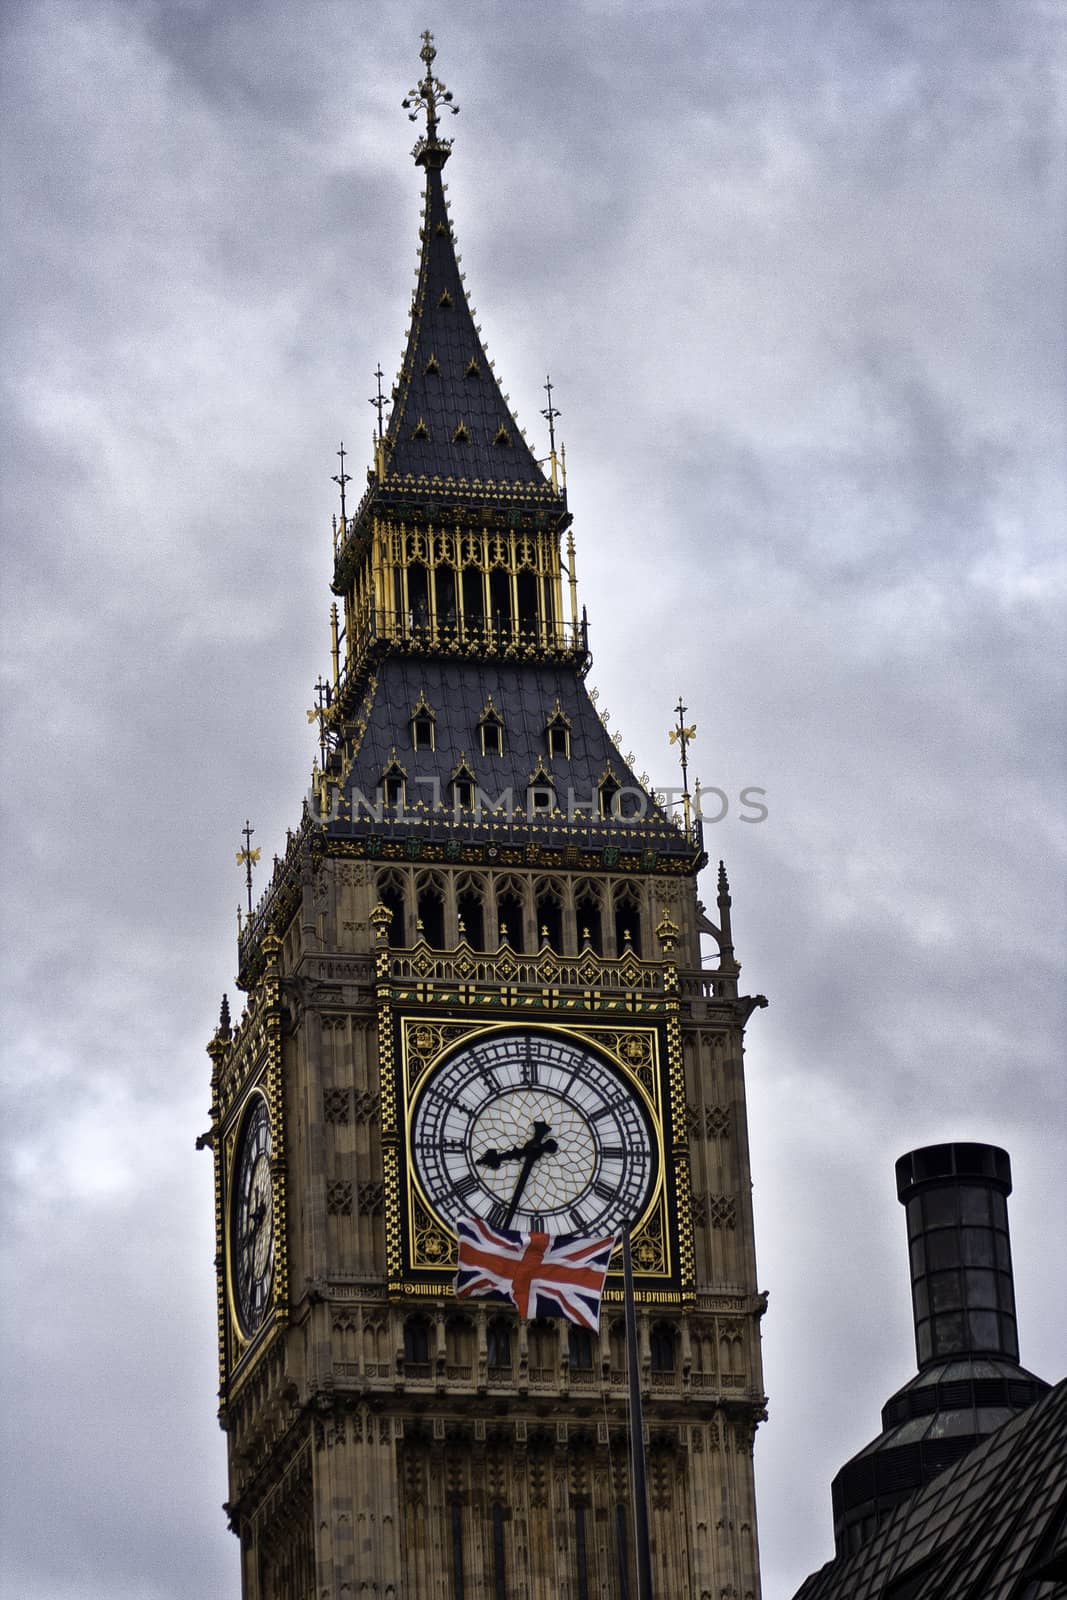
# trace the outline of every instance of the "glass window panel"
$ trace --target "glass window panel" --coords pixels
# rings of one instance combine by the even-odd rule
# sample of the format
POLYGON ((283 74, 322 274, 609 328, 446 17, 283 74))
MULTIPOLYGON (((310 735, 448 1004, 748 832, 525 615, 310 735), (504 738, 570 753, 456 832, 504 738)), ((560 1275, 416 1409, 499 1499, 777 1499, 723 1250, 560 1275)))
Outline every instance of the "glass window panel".
POLYGON ((997 1304, 995 1273, 991 1271, 975 1268, 967 1268, 964 1272, 964 1282, 968 1306, 994 1308, 997 1304))
POLYGON ((954 1228, 937 1230, 927 1235, 926 1245, 927 1263, 929 1270, 941 1269, 955 1267, 960 1259, 959 1252, 958 1231, 954 1228))
POLYGON ((964 1315, 962 1311, 940 1315, 934 1319, 934 1346, 937 1354, 950 1354, 967 1348, 964 1329, 964 1315))
POLYGON ((967 1223, 987 1223, 990 1219, 990 1199, 991 1191, 985 1187, 975 1187, 965 1186, 960 1189, 960 1207, 962 1220, 967 1223))
POLYGON ((913 1302, 916 1318, 926 1318, 929 1314, 929 1300, 928 1287, 925 1278, 920 1278, 913 1283, 913 1302))
POLYGON ((929 1281, 932 1307, 935 1312, 951 1310, 962 1306, 962 1297, 958 1271, 948 1271, 931 1274, 929 1281))
POLYGON ((956 1193, 954 1189, 936 1189, 925 1194, 922 1198, 925 1224, 927 1228, 955 1224, 958 1218, 956 1200, 956 1193))
POLYGON ((994 1235, 988 1229, 975 1227, 963 1227, 960 1233, 961 1260, 965 1266, 991 1267, 995 1266, 994 1235))
POLYGON ((997 1273, 997 1281, 998 1303, 1001 1309, 1013 1314, 1015 1309, 1012 1279, 1010 1273, 997 1273))
POLYGON ((1006 1197, 1002 1194, 993 1190, 991 1194, 992 1214, 994 1224, 1006 1233, 1008 1228, 1006 1197))
POLYGON ((913 1277, 916 1277, 925 1271, 925 1257, 924 1240, 922 1236, 912 1239, 910 1247, 911 1269, 913 1277))
POLYGON ((996 1262, 997 1267, 1003 1270, 1010 1271, 1011 1266, 1009 1238, 1006 1233, 996 1232, 993 1236, 996 1262))
POLYGON ((970 1331, 970 1342, 975 1349, 995 1350, 1000 1348, 1000 1332, 999 1319, 996 1312, 981 1310, 968 1312, 968 1323, 970 1331))
POLYGON ((927 1320, 917 1325, 916 1336, 918 1358, 920 1363, 924 1363, 932 1357, 932 1337, 931 1326, 927 1320))
POLYGON ((906 1214, 908 1235, 909 1239, 913 1238, 921 1232, 923 1227, 921 1209, 921 1198, 917 1196, 909 1200, 906 1206, 906 1214))

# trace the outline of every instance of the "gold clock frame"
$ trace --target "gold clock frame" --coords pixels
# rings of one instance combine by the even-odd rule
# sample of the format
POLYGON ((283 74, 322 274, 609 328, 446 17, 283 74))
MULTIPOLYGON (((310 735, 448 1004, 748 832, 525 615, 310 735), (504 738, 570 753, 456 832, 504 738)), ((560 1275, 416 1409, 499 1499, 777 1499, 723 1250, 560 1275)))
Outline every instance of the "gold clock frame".
MULTIPOLYGON (((456 1237, 434 1211, 421 1188, 411 1156, 411 1125, 415 1101, 423 1079, 460 1045, 479 1039, 519 1031, 554 1033, 587 1047, 606 1060, 640 1099, 652 1128, 656 1169, 653 1191, 631 1234, 638 1301, 668 1305, 689 1304, 693 1295, 692 1223, 689 1204, 688 1153, 684 1138, 684 1091, 676 1020, 660 1016, 605 1019, 570 1014, 565 1025, 556 1017, 532 1014, 443 1020, 440 1012, 406 1006, 385 1008, 380 1020, 381 1067, 383 1091, 382 1128, 385 1180, 388 1292, 395 1299, 438 1296, 456 1271, 456 1237)), ((606 1299, 620 1299, 621 1249, 615 1253, 606 1299)))

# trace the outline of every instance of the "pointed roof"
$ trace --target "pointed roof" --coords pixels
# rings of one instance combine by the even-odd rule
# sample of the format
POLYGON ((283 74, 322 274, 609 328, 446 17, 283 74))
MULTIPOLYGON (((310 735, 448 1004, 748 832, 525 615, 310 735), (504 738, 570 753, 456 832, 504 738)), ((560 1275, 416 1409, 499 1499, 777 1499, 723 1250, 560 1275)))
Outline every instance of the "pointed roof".
POLYGON ((528 446, 495 377, 472 314, 458 262, 441 169, 451 152, 451 141, 439 138, 437 111, 442 104, 453 113, 458 109, 441 81, 432 76, 433 37, 426 32, 421 53, 427 74, 404 103, 413 121, 424 108, 427 125, 412 154, 426 172, 420 265, 404 359, 393 393, 394 406, 385 431, 386 489, 394 487, 397 479, 479 480, 483 488, 496 482, 518 488, 528 486, 538 500, 559 500, 528 446))

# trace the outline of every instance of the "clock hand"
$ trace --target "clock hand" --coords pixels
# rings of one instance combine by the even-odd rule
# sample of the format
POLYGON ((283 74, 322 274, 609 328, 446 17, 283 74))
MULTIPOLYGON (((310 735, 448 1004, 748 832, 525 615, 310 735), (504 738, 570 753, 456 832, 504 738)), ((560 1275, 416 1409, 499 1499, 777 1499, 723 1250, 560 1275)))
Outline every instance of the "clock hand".
POLYGON ((556 1140, 543 1138, 550 1132, 550 1124, 538 1121, 533 1124, 534 1133, 519 1153, 523 1155, 523 1163, 510 1204, 502 1225, 506 1229, 510 1228, 527 1182, 535 1162, 544 1154, 555 1154, 559 1148, 556 1140))

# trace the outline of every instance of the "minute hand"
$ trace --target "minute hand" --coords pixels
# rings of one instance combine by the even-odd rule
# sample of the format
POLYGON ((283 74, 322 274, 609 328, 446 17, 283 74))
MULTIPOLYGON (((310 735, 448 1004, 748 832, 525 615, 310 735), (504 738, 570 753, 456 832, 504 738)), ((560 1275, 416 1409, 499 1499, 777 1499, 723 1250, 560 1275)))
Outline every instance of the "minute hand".
POLYGON ((510 1204, 502 1225, 504 1229, 510 1229, 521 1198, 534 1164, 541 1155, 557 1153, 558 1145, 554 1139, 545 1139, 545 1135, 550 1132, 550 1124, 536 1121, 533 1125, 533 1135, 522 1148, 523 1163, 510 1204))

